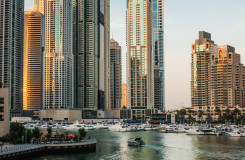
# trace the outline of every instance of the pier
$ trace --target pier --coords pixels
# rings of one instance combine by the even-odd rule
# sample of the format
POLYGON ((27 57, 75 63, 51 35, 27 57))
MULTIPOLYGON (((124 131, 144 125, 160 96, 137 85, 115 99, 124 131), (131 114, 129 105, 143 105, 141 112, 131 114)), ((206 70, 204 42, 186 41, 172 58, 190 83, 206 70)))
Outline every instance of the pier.
POLYGON ((96 140, 92 139, 81 142, 70 143, 52 144, 30 144, 14 145, 5 147, 1 150, 0 151, 0 159, 7 160, 12 159, 16 159, 20 157, 25 157, 29 155, 41 153, 79 153, 92 151, 96 151, 96 140))

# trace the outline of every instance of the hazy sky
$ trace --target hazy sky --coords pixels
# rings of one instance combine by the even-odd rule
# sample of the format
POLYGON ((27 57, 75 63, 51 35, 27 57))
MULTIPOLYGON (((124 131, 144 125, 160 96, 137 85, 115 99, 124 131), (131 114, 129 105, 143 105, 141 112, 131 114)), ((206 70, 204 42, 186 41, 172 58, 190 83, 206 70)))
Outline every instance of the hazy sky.
MULTIPOLYGON (((227 44, 235 47, 237 53, 241 54, 241 63, 245 64, 245 0, 165 0, 165 48, 166 92, 166 105, 167 109, 174 108, 179 108, 182 106, 190 106, 190 90, 191 68, 191 45, 198 37, 198 30, 204 30, 212 34, 212 38, 216 44, 221 45, 227 44)), ((126 39, 125 35, 126 31, 125 19, 126 13, 126 0, 111 0, 111 33, 116 41, 122 46, 123 74, 123 81, 126 82, 126 39)), ((24 0, 27 1, 25 5, 26 9, 33 9, 33 0, 24 0)))

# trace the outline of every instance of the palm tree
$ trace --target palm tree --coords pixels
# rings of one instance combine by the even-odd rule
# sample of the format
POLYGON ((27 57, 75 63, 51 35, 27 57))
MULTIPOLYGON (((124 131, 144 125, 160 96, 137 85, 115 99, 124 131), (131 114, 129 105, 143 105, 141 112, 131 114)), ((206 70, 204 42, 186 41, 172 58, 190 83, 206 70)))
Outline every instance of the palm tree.
POLYGON ((199 119, 201 119, 203 115, 203 111, 201 110, 199 110, 199 114, 198 115, 199 119))
POLYGON ((219 121, 221 121, 221 112, 220 108, 216 108, 215 111, 218 116, 219 116, 219 121))

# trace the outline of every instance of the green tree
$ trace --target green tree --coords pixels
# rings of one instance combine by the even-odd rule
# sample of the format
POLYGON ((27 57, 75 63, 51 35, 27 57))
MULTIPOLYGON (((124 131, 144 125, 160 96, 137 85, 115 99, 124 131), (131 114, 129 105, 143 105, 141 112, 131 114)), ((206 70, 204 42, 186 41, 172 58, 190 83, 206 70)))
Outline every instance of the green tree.
POLYGON ((80 128, 78 131, 80 136, 80 139, 84 140, 83 139, 85 138, 86 134, 86 132, 84 128, 80 128))
POLYGON ((41 137, 41 133, 39 129, 40 128, 35 127, 32 132, 33 132, 33 136, 37 139, 39 139, 41 137))
POLYGON ((49 127, 47 129, 48 134, 47 135, 47 136, 48 141, 51 137, 52 133, 52 129, 53 128, 49 127))

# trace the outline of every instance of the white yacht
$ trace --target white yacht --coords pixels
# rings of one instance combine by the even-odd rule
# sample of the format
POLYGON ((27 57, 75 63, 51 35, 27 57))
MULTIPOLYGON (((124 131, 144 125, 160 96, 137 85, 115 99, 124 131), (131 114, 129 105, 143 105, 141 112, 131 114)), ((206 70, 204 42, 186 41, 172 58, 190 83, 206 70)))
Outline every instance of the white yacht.
POLYGON ((233 137, 241 137, 241 132, 239 130, 235 130, 227 134, 230 136, 233 137))
POLYGON ((85 128, 86 130, 85 125, 86 124, 80 124, 77 123, 69 125, 60 127, 65 130, 73 131, 77 131, 81 128, 85 128))
POLYGON ((110 131, 123 132, 129 132, 136 131, 136 128, 131 127, 127 125, 126 125, 117 124, 113 125, 108 128, 110 131))

